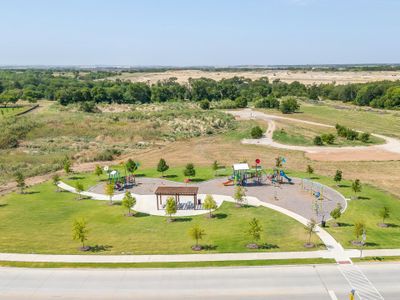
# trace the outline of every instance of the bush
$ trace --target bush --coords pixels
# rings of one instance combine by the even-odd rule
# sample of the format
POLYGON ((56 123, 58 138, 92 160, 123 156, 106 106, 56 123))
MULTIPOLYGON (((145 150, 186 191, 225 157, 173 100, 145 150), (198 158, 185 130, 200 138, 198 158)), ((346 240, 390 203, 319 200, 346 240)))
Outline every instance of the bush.
POLYGON ((358 134, 359 136, 358 132, 355 131, 351 129, 347 129, 347 134, 346 136, 347 140, 351 140, 352 141, 358 139, 358 134))
POLYGON ((268 98, 264 98, 257 100, 254 104, 255 108, 279 108, 279 102, 277 99, 270 97, 266 97, 268 98))
POLYGON ((314 145, 321 146, 323 145, 323 141, 321 137, 322 136, 315 136, 314 140, 313 141, 314 145))
POLYGON ((18 147, 18 140, 16 136, 10 133, 6 132, 5 134, 0 135, 0 149, 5 149, 14 148, 18 147))
POLYGON ((225 99, 218 102, 214 101, 214 107, 220 109, 233 109, 238 108, 237 103, 234 101, 229 99, 225 99))
POLYGON ((246 108, 248 104, 248 102, 246 98, 242 97, 239 97, 235 99, 236 107, 239 108, 246 108))
POLYGON ((259 127, 261 126, 256 126, 251 129, 251 137, 255 139, 258 139, 262 137, 263 135, 263 130, 259 127))
POLYGON ((96 161, 111 161, 113 160, 115 156, 117 156, 121 155, 121 151, 117 149, 107 149, 97 154, 94 159, 96 161))
POLYGON ((293 113, 299 109, 300 107, 300 106, 295 98, 294 98, 291 97, 281 101, 280 106, 279 106, 282 113, 286 114, 293 113))
POLYGON ((369 142, 370 138, 370 134, 368 133, 363 133, 361 134, 360 134, 359 138, 362 142, 367 143, 369 142))
POLYGON ((333 134, 329 133, 330 134, 323 134, 321 137, 323 142, 327 143, 328 144, 333 144, 335 140, 335 136, 333 134))
POLYGON ((89 113, 93 113, 98 112, 98 110, 94 101, 84 101, 86 102, 81 102, 80 105, 79 110, 85 112, 89 113))
POLYGON ((210 109, 210 101, 208 100, 204 100, 200 101, 199 105, 201 109, 206 110, 210 109))

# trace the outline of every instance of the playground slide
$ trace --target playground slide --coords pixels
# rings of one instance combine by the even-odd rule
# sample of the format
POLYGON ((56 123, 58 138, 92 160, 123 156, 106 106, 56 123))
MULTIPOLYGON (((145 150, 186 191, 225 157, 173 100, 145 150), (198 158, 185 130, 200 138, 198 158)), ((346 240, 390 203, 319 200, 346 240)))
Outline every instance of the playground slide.
POLYGON ((228 186, 233 185, 234 180, 233 182, 233 180, 229 180, 225 182, 223 182, 224 187, 225 186, 228 186))
POLYGON ((292 181, 292 179, 287 176, 284 171, 281 170, 280 172, 280 176, 281 176, 288 180, 289 183, 293 182, 292 181))

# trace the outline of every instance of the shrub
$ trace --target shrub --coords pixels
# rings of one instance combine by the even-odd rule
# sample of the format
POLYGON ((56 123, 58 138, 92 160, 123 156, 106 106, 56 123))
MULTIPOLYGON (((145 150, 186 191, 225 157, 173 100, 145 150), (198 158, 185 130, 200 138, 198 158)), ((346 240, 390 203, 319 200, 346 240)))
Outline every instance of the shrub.
POLYGON ((85 112, 90 113, 94 113, 99 111, 94 101, 85 101, 80 103, 79 110, 85 112))
POLYGON ((346 136, 347 140, 353 140, 351 141, 358 139, 358 132, 354 130, 350 129, 347 129, 347 133, 346 136))
POLYGON ((18 140, 16 136, 10 133, 7 132, 1 135, 0 136, 0 149, 5 149, 14 148, 18 147, 18 140))
POLYGON ((113 160, 115 156, 117 156, 121 155, 121 151, 117 149, 106 149, 96 155, 94 159, 96 161, 111 161, 113 160))
POLYGON ((236 107, 239 108, 246 108, 248 104, 248 102, 246 98, 242 97, 239 97, 235 99, 236 107))
POLYGON ((291 97, 281 101, 280 106, 279 106, 282 113, 286 114, 293 113, 299 109, 300 107, 300 106, 295 98, 291 97))
POLYGON ((263 98, 258 100, 254 103, 255 108, 279 108, 279 102, 276 98, 268 97, 267 98, 263 98))
POLYGON ((328 144, 333 144, 335 140, 335 136, 333 134, 329 133, 330 134, 323 134, 321 137, 323 142, 327 143, 328 144))
POLYGON ((370 139, 370 134, 365 132, 363 133, 361 133, 359 137, 360 140, 365 143, 368 143, 370 139))
POLYGON ((313 141, 314 145, 321 146, 323 145, 323 141, 321 137, 322 136, 315 136, 314 140, 313 141))
POLYGON ((229 99, 225 99, 218 102, 214 102, 215 104, 214 103, 215 108, 222 109, 233 109, 238 108, 237 103, 234 101, 229 99))
POLYGON ((208 100, 204 100, 200 101, 199 105, 201 109, 206 110, 210 109, 210 101, 208 100))
POLYGON ((195 175, 196 173, 193 163, 188 163, 185 168, 184 171, 184 175, 190 177, 196 176, 195 175))
POLYGON ((261 126, 256 126, 251 129, 251 137, 255 139, 258 139, 262 137, 263 135, 263 130, 259 127, 261 126))

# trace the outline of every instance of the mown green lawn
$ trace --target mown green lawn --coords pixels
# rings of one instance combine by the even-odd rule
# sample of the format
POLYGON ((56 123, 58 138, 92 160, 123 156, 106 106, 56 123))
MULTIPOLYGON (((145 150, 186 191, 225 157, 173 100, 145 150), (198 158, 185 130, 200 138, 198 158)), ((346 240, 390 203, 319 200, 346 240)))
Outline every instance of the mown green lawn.
MULTIPOLYGON (((328 226, 327 230, 346 248, 356 248, 350 243, 355 240, 354 227, 354 223, 358 221, 365 222, 367 238, 367 243, 366 248, 400 248, 400 200, 394 196, 384 191, 369 185, 363 184, 361 193, 358 193, 358 199, 349 201, 348 206, 345 212, 338 221, 343 226, 337 227, 328 226), (377 225, 382 222, 379 213, 385 205, 390 209, 391 216, 386 221, 390 226, 386 228, 382 228, 377 225)), ((347 198, 350 198, 355 196, 351 189, 351 181, 342 181, 339 188, 331 178, 316 175, 312 176, 313 180, 323 183, 337 190, 347 198)), ((305 178, 310 175, 300 172, 288 172, 290 175, 305 178)), ((333 224, 330 221, 328 225, 333 224)))
MULTIPOLYGON (((0 216, 0 252, 43 253, 78 254, 79 243, 72 240, 72 222, 78 218, 85 218, 88 222, 90 230, 88 242, 97 251, 89 253, 118 254, 157 254, 192 253, 191 246, 195 243, 188 235, 189 229, 196 224, 205 230, 206 235, 200 244, 208 245, 208 250, 202 252, 242 252, 251 251, 244 246, 251 241, 246 232, 251 219, 255 217, 259 219, 263 227, 262 242, 269 249, 261 249, 255 251, 302 251, 307 250, 302 246, 306 240, 306 233, 302 225, 296 221, 284 215, 266 208, 256 207, 237 208, 231 203, 225 203, 216 211, 217 217, 213 219, 209 219, 204 216, 181 218, 172 223, 167 223, 166 217, 149 216, 140 214, 136 217, 124 217, 125 210, 119 205, 108 206, 106 201, 84 200, 76 201, 76 195, 66 192, 55 192, 55 186, 48 182, 30 188, 27 195, 11 194, 1 197, 0 216)), ((320 243, 318 238, 314 235, 315 242, 320 243)))
POLYGON ((25 106, 19 106, 17 107, 0 107, 0 118, 11 116, 12 116, 25 110, 29 108, 25 106))

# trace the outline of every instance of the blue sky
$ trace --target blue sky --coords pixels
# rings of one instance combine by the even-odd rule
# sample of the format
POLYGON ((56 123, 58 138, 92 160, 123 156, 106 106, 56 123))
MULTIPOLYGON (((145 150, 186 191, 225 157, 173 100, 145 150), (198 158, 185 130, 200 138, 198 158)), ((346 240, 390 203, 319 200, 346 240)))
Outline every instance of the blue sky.
POLYGON ((400 1, 394 0, 199 0, 144 0, 140 1, 116 0, 1 0, 0 5, 1 12, 0 65, 170 65, 183 66, 194 65, 291 64, 379 63, 400 63, 400 1))

